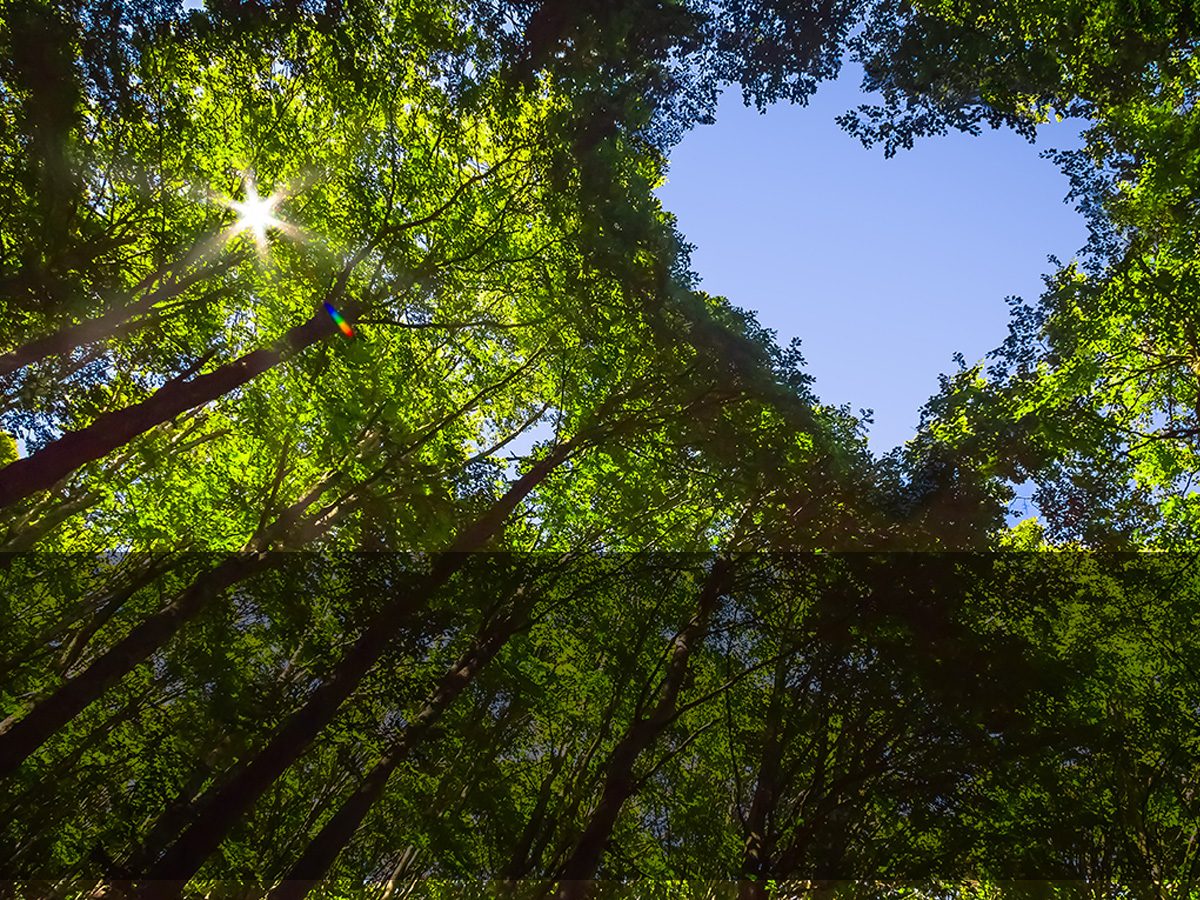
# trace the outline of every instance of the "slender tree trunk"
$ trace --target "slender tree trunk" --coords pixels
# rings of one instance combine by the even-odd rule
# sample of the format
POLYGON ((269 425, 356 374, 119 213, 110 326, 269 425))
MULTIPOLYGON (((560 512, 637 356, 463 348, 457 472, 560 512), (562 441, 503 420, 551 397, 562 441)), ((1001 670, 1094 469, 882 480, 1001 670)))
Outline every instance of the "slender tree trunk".
MULTIPOLYGON (((642 648, 651 631, 643 628, 638 631, 639 636, 633 651, 628 657, 630 661, 628 671, 622 673, 605 710, 600 717, 600 727, 581 759, 571 759, 574 774, 566 808, 558 814, 557 819, 566 823, 573 822, 581 804, 596 782, 603 778, 603 771, 588 779, 587 774, 592 759, 612 729, 613 719, 622 697, 623 684, 631 677, 642 648)), ((564 833, 554 843, 543 871, 548 874, 557 871, 571 851, 575 842, 568 833, 564 833)), ((542 853, 553 839, 553 834, 547 834, 541 842, 542 853)), ((553 893, 555 883, 551 881, 545 895, 553 893)), ((656 604, 654 614, 657 615, 660 606, 656 604)), ((598 668, 603 668, 603 662, 598 668)))
POLYGON ((443 678, 418 715, 404 729, 387 753, 376 763, 363 782, 312 840, 278 886, 268 895, 268 900, 302 900, 323 877, 352 838, 370 809, 383 793, 394 770, 424 738, 430 727, 461 693, 481 669, 498 653, 518 627, 515 610, 499 620, 491 623, 443 678))
MULTIPOLYGON (((54 624, 46 627, 20 650, 12 653, 0 660, 0 678, 28 663, 43 651, 48 653, 48 645, 64 635, 75 625, 82 621, 81 631, 101 627, 95 623, 98 618, 105 621, 134 594, 172 568, 176 568, 186 560, 177 558, 164 565, 152 559, 137 572, 129 583, 116 590, 89 594, 65 611, 54 624)), ((79 640, 78 632, 62 655, 62 660, 54 666, 60 670, 70 665, 66 661, 66 656, 79 640)))
POLYGON ((548 773, 542 782, 534 808, 505 869, 502 877, 509 893, 514 889, 517 881, 527 875, 533 864, 531 857, 536 838, 543 832, 550 800, 553 794, 553 787, 567 759, 566 752, 555 757, 548 773))
POLYGON ((235 584, 263 570, 282 564, 287 559, 284 552, 267 553, 272 541, 299 533, 309 540, 326 531, 355 507, 350 501, 322 509, 314 518, 298 524, 300 515, 320 495, 311 491, 308 496, 280 513, 269 534, 252 539, 247 552, 226 558, 213 569, 203 574, 164 608, 135 627, 129 634, 17 722, 15 715, 0 723, 0 780, 6 778, 54 733, 167 642, 190 620, 200 613, 210 601, 235 584))
POLYGON ((175 634, 181 626, 200 612, 211 598, 221 594, 234 584, 283 561, 283 554, 258 554, 231 556, 202 576, 164 608, 148 618, 78 675, 68 681, 19 720, 0 731, 0 779, 8 777, 51 736, 140 664, 175 634))
POLYGON ((73 637, 59 660, 54 662, 53 667, 60 674, 68 672, 79 660, 95 635, 120 609, 131 598, 157 578, 173 570, 181 567, 186 561, 186 557, 180 557, 169 564, 143 574, 133 583, 117 594, 110 597, 91 619, 87 621, 73 637))
MULTIPOLYGON (((56 797, 61 790, 60 779, 64 777, 86 752, 103 742, 114 729, 134 718, 148 702, 154 690, 154 686, 131 699, 120 709, 98 725, 44 776, 35 784, 20 794, 12 797, 0 808, 0 817, 12 823, 22 818, 15 814, 21 810, 30 810, 34 801, 41 802, 44 797, 56 797)), ((65 812, 69 811, 70 807, 51 802, 42 806, 46 813, 56 820, 65 812)), ((8 863, 17 862, 14 856, 8 863)))
MULTIPOLYGON (((139 872, 160 855, 193 811, 193 805, 218 766, 234 754, 235 750, 231 737, 227 733, 200 759, 188 780, 176 793, 174 797, 149 828, 145 838, 136 845, 122 865, 131 873, 139 872)), ((228 773, 217 773, 218 780, 228 773)))
MULTIPOLYGON (((233 779, 246 763, 240 759, 232 735, 225 733, 213 744, 201 760, 189 781, 180 789, 146 832, 146 836, 128 853, 122 867, 131 873, 141 873, 153 863, 197 814, 199 801, 206 796, 205 784, 212 778, 212 784, 223 784, 233 779), (232 756, 235 761, 226 768, 218 771, 218 767, 232 756)), ((272 717, 281 712, 277 705, 281 703, 298 670, 293 667, 304 645, 302 638, 294 654, 285 665, 268 694, 259 704, 266 716, 272 717)), ((122 888, 128 892, 132 889, 131 881, 122 888)))
POLYGON ((410 844, 393 870, 388 882, 385 884, 382 896, 379 900, 389 900, 395 891, 396 885, 400 878, 410 866, 416 858, 417 852, 415 845, 410 844))
POLYGON ((745 821, 746 838, 739 885, 739 900, 767 900, 767 891, 761 880, 770 869, 767 829, 767 817, 775 798, 784 743, 780 736, 782 711, 781 704, 789 662, 788 656, 781 656, 776 667, 765 727, 764 748, 750 810, 745 821))
POLYGON ((0 544, 0 552, 11 553, 28 551, 40 540, 69 518, 101 502, 104 498, 104 494, 98 491, 84 490, 74 496, 54 506, 44 515, 39 518, 32 524, 22 528, 0 544))
POLYGON ((110 338, 133 318, 149 311, 157 304, 180 294, 196 283, 225 272, 241 261, 241 257, 233 257, 199 270, 180 279, 160 286, 139 300, 82 323, 65 327, 52 334, 35 340, 0 356, 0 378, 49 357, 65 355, 83 345, 110 338))
POLYGON ((662 695, 651 713, 635 721, 615 748, 608 766, 601 800, 573 851, 560 870, 557 900, 581 900, 586 897, 622 807, 635 788, 634 767, 641 754, 650 747, 672 719, 686 673, 691 652, 701 638, 709 616, 729 580, 732 564, 728 559, 717 559, 702 589, 698 609, 676 640, 673 652, 662 682, 662 695))
POLYGON ((292 715, 263 750, 238 776, 208 799, 200 815, 150 871, 139 889, 142 900, 175 900, 208 857, 214 852, 238 820, 308 747, 335 716, 340 707, 390 645, 397 629, 465 564, 470 553, 481 550, 518 505, 585 441, 581 434, 554 449, 512 485, 501 499, 459 535, 450 548, 437 558, 429 575, 409 596, 395 599, 370 619, 363 632, 323 684, 315 690, 306 704, 292 715))

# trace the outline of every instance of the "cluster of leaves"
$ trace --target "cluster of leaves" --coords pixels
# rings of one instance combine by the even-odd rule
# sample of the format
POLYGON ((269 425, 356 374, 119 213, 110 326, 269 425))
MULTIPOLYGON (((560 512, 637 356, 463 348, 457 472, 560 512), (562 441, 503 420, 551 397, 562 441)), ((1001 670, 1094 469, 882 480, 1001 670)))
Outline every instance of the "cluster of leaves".
POLYGON ((1092 236, 1082 256, 1046 277, 1046 292, 1033 304, 1014 297, 1009 339, 992 354, 992 365, 969 367, 943 379, 942 389, 927 407, 918 446, 906 450, 910 471, 924 459, 944 459, 982 487, 1031 479, 1049 539, 1078 546, 1182 548, 1194 541, 1200 516, 1193 492, 1200 425, 1196 336, 1195 106, 1199 25, 1188 4, 1048 3, 1014 0, 997 4, 889 3, 878 6, 853 45, 868 72, 864 88, 882 90, 886 103, 843 116, 842 126, 868 144, 882 142, 888 155, 920 136, 956 128, 977 133, 980 121, 1011 126, 1031 139, 1050 115, 1088 117, 1083 150, 1047 152, 1072 180, 1071 199, 1087 217, 1092 236))

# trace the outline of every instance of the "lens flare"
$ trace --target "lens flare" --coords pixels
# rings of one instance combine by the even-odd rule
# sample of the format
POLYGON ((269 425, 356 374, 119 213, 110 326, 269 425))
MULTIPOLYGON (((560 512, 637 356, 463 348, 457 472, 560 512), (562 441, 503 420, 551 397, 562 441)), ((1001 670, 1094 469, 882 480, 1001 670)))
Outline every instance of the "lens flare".
POLYGON ((353 329, 335 308, 327 302, 324 305, 326 310, 340 330, 348 337, 353 337, 354 333, 353 329))

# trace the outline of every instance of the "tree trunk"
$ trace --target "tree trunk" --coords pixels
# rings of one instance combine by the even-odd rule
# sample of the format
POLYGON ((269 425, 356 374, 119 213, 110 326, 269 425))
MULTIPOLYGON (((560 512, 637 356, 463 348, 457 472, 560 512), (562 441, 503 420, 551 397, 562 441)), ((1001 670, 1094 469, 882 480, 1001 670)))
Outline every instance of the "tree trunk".
POLYGON ((152 572, 145 573, 120 593, 110 597, 91 619, 85 622, 72 638, 59 659, 53 663, 54 670, 59 674, 67 673, 80 659, 95 635, 120 609, 126 602, 154 580, 186 563, 186 558, 181 556, 167 565, 163 566, 152 572))
MULTIPOLYGON (((194 813, 194 804, 216 769, 236 752, 233 741, 229 735, 224 735, 197 763, 190 777, 157 817, 146 833, 146 837, 137 844, 127 856, 123 864, 130 873, 138 873, 155 860, 168 845, 178 831, 194 813)), ((229 777, 233 772, 218 772, 217 780, 229 777)), ((236 771, 236 761, 232 769, 236 771)))
POLYGON ((306 749, 335 716, 340 707, 390 645, 396 630, 465 564, 470 553, 481 550, 517 506, 585 441, 582 434, 559 446, 513 484, 501 499, 459 535, 450 548, 437 558, 429 575, 411 596, 395 599, 377 613, 324 683, 315 690, 306 704, 293 714, 264 749, 238 776, 211 797, 195 821, 151 870, 139 889, 142 900, 175 900, 206 859, 213 853, 239 819, 306 749))
POLYGON ((67 682, 18 721, 0 724, 0 779, 8 777, 51 736, 140 664, 175 634, 183 624, 199 613, 213 596, 221 594, 234 584, 260 571, 283 562, 283 554, 259 554, 229 557, 201 577, 163 609, 148 618, 78 675, 67 682))
POLYGON ((181 293, 196 283, 224 272, 241 261, 241 257, 232 257, 216 264, 199 270, 181 279, 160 286, 139 300, 108 312, 94 319, 62 328, 53 334, 37 339, 0 356, 0 378, 51 356, 63 356, 84 345, 110 338, 133 318, 149 311, 157 304, 181 293))
POLYGON ((560 870, 557 900, 581 900, 586 897, 623 804, 635 789, 633 770, 638 758, 671 722, 686 673, 691 652, 700 640, 707 621, 730 577, 732 565, 729 559, 717 559, 701 591, 699 607, 678 637, 662 683, 662 696, 650 714, 635 721, 615 748, 608 766, 601 800, 571 855, 560 870))
MULTIPOLYGON (((185 381, 173 379, 142 403, 99 416, 91 425, 66 434, 29 457, 13 462, 0 470, 0 509, 48 488, 87 463, 100 458, 157 425, 170 420, 188 410, 216 400, 311 345, 340 332, 329 316, 321 309, 307 321, 290 329, 273 347, 256 350, 205 375, 185 381)), ((340 304, 352 272, 385 240, 437 219, 454 206, 470 187, 488 178, 515 157, 515 149, 496 165, 463 181, 444 203, 427 215, 380 229, 372 240, 358 250, 337 277, 322 301, 340 304)), ((341 310, 351 319, 363 309, 361 301, 351 301, 341 310)))
POLYGON ((104 498, 103 492, 82 490, 75 495, 52 507, 49 512, 17 531, 9 531, 10 536, 0 544, 0 552, 12 553, 29 551, 40 540, 69 518, 101 502, 104 498))
POLYGON ((781 704, 783 696, 789 660, 785 654, 777 663, 764 733, 764 748, 750 810, 745 821, 746 839, 739 883, 739 900, 767 900, 767 891, 761 880, 770 870, 767 828, 767 816, 773 805, 776 793, 784 742, 780 734, 782 713, 781 704))
POLYGON ((281 341, 271 348, 259 348, 215 370, 186 381, 172 380, 141 403, 101 415, 91 424, 77 431, 67 433, 27 458, 16 460, 0 470, 0 509, 53 486, 85 464, 97 460, 151 429, 189 410, 216 400, 309 346, 336 333, 337 329, 329 316, 322 311, 313 315, 308 321, 289 330, 281 341))
POLYGON ((510 892, 517 887, 515 883, 529 873, 533 865, 532 857, 536 838, 544 829, 549 803, 553 793, 553 786, 567 760, 567 755, 565 751, 554 758, 550 770, 542 782, 534 808, 502 876, 506 892, 510 892))
MULTIPOLYGON (((210 792, 213 784, 224 783, 233 779, 246 763, 242 756, 242 749, 229 733, 224 733, 201 759, 192 777, 177 793, 146 832, 146 836, 127 854, 123 867, 131 873, 140 873, 150 866, 170 845, 198 812, 198 804, 206 794, 206 782, 210 792), (230 757, 234 760, 232 764, 218 771, 218 767, 230 757)), ((257 704, 263 715, 272 717, 278 714, 286 693, 298 670, 294 666, 305 644, 302 637, 293 656, 289 660, 264 698, 257 704)), ((123 888, 130 893, 132 886, 130 882, 123 888)))
POLYGON ((306 497, 281 512, 269 534, 251 539, 248 551, 225 559, 213 569, 202 575, 163 609, 149 617, 78 675, 71 679, 18 722, 13 715, 0 724, 0 780, 6 778, 54 733, 172 638, 182 626, 201 612, 209 601, 240 581, 268 568, 283 564, 288 555, 282 551, 266 552, 272 541, 299 531, 309 540, 326 531, 355 507, 351 502, 343 502, 320 510, 316 516, 298 525, 299 516, 320 494, 313 489, 306 497))
POLYGON ((84 632, 95 632, 122 605, 137 592, 165 573, 187 561, 183 557, 169 558, 164 565, 152 557, 124 587, 109 591, 89 594, 65 611, 54 624, 46 627, 20 650, 12 653, 0 660, 0 678, 49 652, 48 645, 63 636, 74 626, 79 625, 80 629, 60 655, 60 660, 52 665, 60 671, 66 670, 73 660, 68 659, 84 632))
POLYGON ((267 900, 302 900, 326 873, 353 836, 370 809, 384 792, 388 780, 395 769, 424 738, 429 728, 463 691, 483 666, 495 656, 518 628, 515 611, 489 625, 468 650, 445 675, 418 715, 406 725, 390 749, 373 768, 359 787, 343 804, 305 849, 279 885, 269 895, 267 900))
MULTIPOLYGON (((52 802, 46 803, 44 799, 59 796, 62 788, 62 780, 86 752, 103 743, 111 732, 140 713, 152 695, 155 686, 131 698, 125 705, 88 733, 86 737, 75 746, 70 753, 60 760, 36 783, 20 794, 12 797, 0 808, 0 816, 10 824, 26 817, 17 815, 22 811, 31 811, 36 800, 47 814, 55 821, 68 811, 74 811, 67 805, 52 802)), ((5 862, 10 865, 16 862, 18 857, 14 856, 5 862)), ((5 874, 0 867, 0 878, 5 874)))

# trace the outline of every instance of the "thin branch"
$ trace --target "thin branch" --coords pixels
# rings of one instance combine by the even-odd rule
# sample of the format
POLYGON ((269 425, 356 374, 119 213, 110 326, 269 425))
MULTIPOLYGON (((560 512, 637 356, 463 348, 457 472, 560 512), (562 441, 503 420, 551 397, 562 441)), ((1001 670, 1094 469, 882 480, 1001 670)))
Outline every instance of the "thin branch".
POLYGON ((533 326, 544 323, 548 317, 543 317, 527 322, 508 323, 490 319, 447 322, 415 323, 390 319, 373 319, 363 318, 358 320, 356 324, 371 325, 385 325, 404 329, 421 330, 455 330, 473 327, 488 327, 506 330, 533 326))
POLYGON ((633 790, 637 792, 660 770, 665 763, 679 754, 691 743, 702 734, 718 723, 720 719, 714 719, 691 734, 677 747, 666 755, 643 776, 635 782, 633 790))

